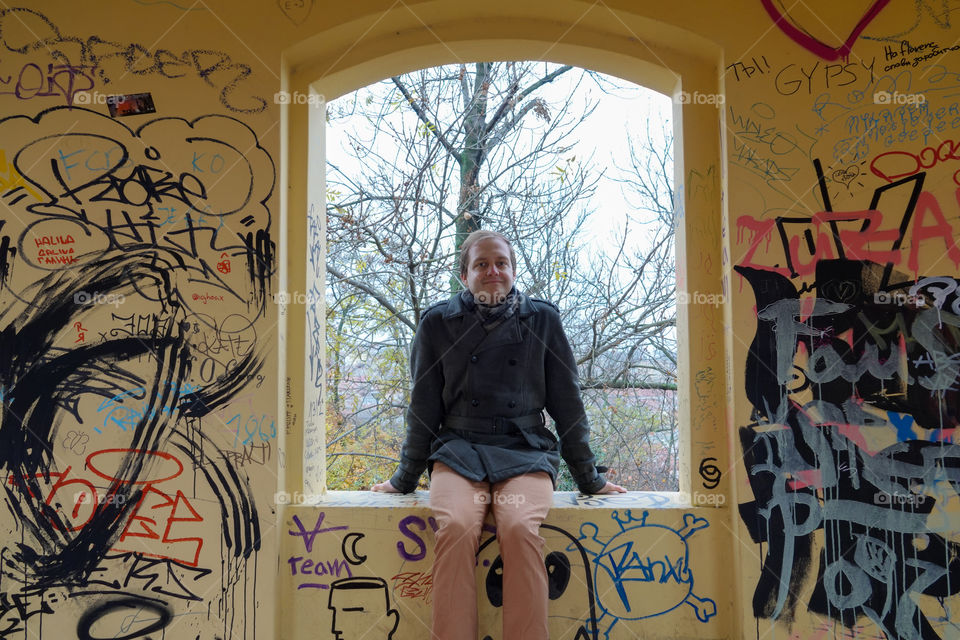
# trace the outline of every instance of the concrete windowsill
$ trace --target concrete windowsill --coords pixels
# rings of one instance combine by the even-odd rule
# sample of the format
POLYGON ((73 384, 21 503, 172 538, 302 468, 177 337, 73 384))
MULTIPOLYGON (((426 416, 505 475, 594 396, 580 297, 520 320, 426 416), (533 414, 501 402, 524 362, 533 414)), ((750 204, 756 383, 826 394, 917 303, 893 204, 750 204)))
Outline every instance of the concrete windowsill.
MULTIPOLYGON (((692 504, 690 495, 679 492, 652 492, 632 491, 624 494, 586 495, 575 492, 554 492, 553 509, 626 508, 667 509, 715 508, 724 505, 724 494, 708 494, 718 499, 706 503, 700 497, 697 504, 692 504)), ((389 494, 366 491, 330 491, 325 494, 306 495, 302 494, 291 494, 287 504, 291 506, 322 506, 402 508, 429 508, 429 491, 418 490, 410 494, 389 494)))

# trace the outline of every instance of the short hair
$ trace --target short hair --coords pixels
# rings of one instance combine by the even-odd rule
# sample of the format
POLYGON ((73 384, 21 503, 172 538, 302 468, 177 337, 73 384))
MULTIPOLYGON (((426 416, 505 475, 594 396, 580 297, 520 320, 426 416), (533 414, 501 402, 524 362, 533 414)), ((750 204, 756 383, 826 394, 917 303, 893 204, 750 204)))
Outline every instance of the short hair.
POLYGON ((495 238, 504 241, 508 247, 511 263, 511 267, 516 275, 516 255, 512 244, 508 238, 502 234, 498 232, 486 229, 472 231, 462 242, 459 260, 460 272, 461 276, 467 272, 469 265, 469 253, 472 246, 481 240, 495 238))

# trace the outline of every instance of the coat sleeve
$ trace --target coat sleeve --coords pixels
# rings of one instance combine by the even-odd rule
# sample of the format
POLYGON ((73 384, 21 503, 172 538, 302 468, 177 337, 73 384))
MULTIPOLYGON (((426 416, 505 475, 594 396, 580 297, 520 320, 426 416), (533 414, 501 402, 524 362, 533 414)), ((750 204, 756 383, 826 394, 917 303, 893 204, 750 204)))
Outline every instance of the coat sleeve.
POLYGON ((421 475, 426 467, 432 443, 439 431, 443 415, 443 402, 442 395, 444 380, 440 358, 431 339, 429 317, 425 314, 415 334, 410 358, 412 389, 406 417, 407 431, 398 469, 390 480, 391 484, 402 493, 409 493, 415 490, 421 475))
POLYGON ((605 487, 606 479, 595 467, 595 457, 589 446, 589 426, 581 396, 576 361, 563 329, 558 312, 552 307, 545 311, 549 314, 546 337, 545 377, 546 381, 546 410, 555 421, 560 443, 560 452, 581 492, 587 494, 595 493, 605 487))

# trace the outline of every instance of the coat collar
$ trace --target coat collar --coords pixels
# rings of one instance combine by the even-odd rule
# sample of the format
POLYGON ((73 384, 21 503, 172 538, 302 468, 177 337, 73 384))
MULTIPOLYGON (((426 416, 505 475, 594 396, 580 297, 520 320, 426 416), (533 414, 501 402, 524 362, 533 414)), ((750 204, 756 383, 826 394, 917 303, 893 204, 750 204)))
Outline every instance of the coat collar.
MULTIPOLYGON (((447 320, 464 315, 468 311, 458 293, 448 300, 443 317, 447 320)), ((527 317, 536 313, 537 309, 532 303, 529 297, 522 293, 518 292, 519 296, 519 301, 516 313, 519 317, 527 317)))

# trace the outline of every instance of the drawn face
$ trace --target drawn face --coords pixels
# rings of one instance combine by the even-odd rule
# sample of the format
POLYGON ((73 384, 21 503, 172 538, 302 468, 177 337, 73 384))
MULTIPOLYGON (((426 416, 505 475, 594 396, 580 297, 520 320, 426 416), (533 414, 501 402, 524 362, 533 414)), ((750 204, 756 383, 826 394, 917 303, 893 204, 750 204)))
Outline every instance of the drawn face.
POLYGON ((371 640, 386 640, 391 638, 398 625, 399 620, 398 611, 389 608, 386 584, 375 578, 347 578, 332 583, 328 607, 332 612, 332 629, 335 640, 345 640, 364 638, 371 640))
POLYGON ((510 257, 510 248, 504 240, 495 237, 480 239, 470 247, 466 272, 461 274, 467 287, 479 303, 491 305, 500 304, 512 288, 515 280, 515 272, 510 257))

